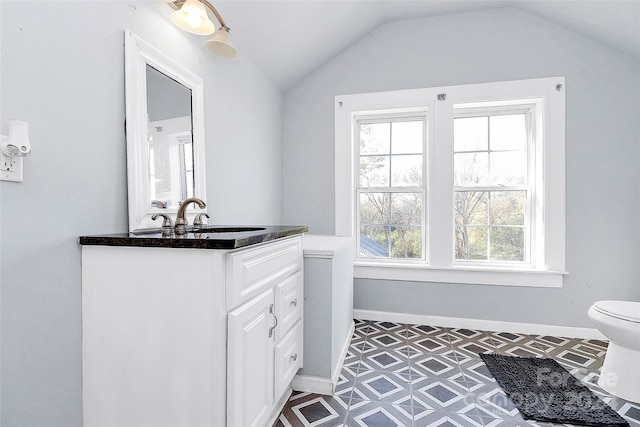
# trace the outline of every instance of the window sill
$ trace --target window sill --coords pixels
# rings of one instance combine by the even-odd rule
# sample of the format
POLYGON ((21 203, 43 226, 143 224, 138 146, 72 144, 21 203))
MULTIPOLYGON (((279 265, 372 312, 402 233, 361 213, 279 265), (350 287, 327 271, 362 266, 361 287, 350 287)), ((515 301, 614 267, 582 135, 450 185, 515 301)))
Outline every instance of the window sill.
POLYGON ((556 288, 562 287, 564 275, 569 274, 565 271, 557 271, 530 269, 491 268, 462 266, 450 267, 436 267, 420 264, 396 264, 392 265, 378 262, 356 261, 354 265, 354 277, 358 278, 426 282, 432 282, 487 285, 556 288))

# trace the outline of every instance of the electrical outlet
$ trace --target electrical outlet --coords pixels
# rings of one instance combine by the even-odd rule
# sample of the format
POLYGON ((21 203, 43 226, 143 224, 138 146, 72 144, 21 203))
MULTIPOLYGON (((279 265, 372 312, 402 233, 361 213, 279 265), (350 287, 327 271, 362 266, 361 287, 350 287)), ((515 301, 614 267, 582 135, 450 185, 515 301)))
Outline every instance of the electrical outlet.
POLYGON ((7 157, 0 153, 0 180, 6 181, 19 182, 23 181, 23 157, 7 157))

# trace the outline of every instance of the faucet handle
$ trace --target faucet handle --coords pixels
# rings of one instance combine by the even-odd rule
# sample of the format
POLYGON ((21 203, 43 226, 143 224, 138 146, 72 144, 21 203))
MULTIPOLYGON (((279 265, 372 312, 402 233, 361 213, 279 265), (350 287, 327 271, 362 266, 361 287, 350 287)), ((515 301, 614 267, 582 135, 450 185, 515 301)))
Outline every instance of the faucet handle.
POLYGON ((208 214, 206 213, 198 213, 195 217, 193 223, 194 229, 198 229, 202 227, 202 225, 204 225, 202 217, 210 218, 208 214))
POLYGON ((173 228, 171 218, 165 214, 157 213, 152 216, 150 219, 155 220, 159 217, 163 217, 162 230, 163 235, 169 235, 173 232, 173 228))

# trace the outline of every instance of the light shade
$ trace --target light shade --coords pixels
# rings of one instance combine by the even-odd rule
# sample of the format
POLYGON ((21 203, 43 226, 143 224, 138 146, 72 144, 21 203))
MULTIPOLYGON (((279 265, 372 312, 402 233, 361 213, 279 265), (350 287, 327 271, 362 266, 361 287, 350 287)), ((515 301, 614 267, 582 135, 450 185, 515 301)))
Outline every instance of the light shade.
POLYGON ((227 28, 223 26, 209 39, 204 43, 205 49, 210 52, 221 57, 229 59, 234 58, 237 54, 237 49, 233 45, 227 28))
POLYGON ((199 35, 209 35, 215 32, 215 25, 209 18, 204 5, 198 0, 186 0, 181 8, 172 13, 171 18, 175 25, 188 32, 199 35))

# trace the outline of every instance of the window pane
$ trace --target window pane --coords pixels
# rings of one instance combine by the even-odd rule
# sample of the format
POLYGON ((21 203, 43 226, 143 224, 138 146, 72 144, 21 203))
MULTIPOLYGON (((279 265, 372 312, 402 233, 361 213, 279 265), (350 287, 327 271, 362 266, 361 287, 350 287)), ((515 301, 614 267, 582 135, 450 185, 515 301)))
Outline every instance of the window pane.
POLYGON ((391 223, 395 225, 422 225, 422 195, 419 193, 396 193, 391 196, 391 223))
POLYGON ((523 261, 525 252, 524 243, 524 229, 521 227, 491 227, 491 261, 523 261))
POLYGON ((409 186, 414 187, 418 187, 422 186, 422 155, 399 155, 391 157, 391 165, 392 175, 391 186, 396 187, 405 187, 409 186))
POLYGON ((460 118, 454 119, 454 151, 456 152, 465 151, 488 150, 488 117, 473 117, 469 118, 460 118))
POLYGON ((389 209, 390 205, 390 193, 360 193, 360 222, 362 225, 377 224, 388 224, 391 222, 389 209))
POLYGON ((190 198, 194 197, 194 175, 193 171, 189 171, 186 175, 185 177, 186 191, 186 198, 190 198))
POLYGON ((391 237, 392 258, 422 258, 422 227, 392 227, 391 237))
POLYGON ((524 225, 526 192, 524 191, 509 191, 507 192, 491 192, 491 221, 492 225, 524 225))
POLYGON ((488 199, 487 192, 465 192, 461 191, 455 193, 455 219, 457 225, 488 225, 488 199))
POLYGON ((513 115, 504 115, 492 116, 490 119, 490 146, 491 150, 526 150, 527 146, 527 134, 524 114, 517 114, 513 115))
POLYGON ((423 121, 412 121, 410 122, 396 122, 392 123, 392 133, 391 152, 394 154, 421 154, 423 151, 423 121))
POLYGON ((486 151, 485 153, 455 154, 454 157, 454 181, 455 185, 467 185, 471 186, 476 185, 488 185, 489 169, 489 155, 486 151))
POLYGON ((389 227, 385 226, 362 226, 360 232, 360 255, 364 257, 381 257, 388 258, 389 238, 389 227))
POLYGON ((389 167, 389 156, 362 156, 360 159, 360 187, 387 187, 389 184, 389 176, 390 172, 389 167))
POLYGON ((390 123, 376 123, 372 124, 360 124, 360 154, 388 154, 390 147, 390 123))
POLYGON ((483 227, 457 226, 455 239, 456 259, 461 260, 487 260, 487 236, 488 238, 487 228, 483 227))
POLYGON ((521 185, 526 183, 527 168, 526 161, 526 152, 522 151, 515 151, 511 152, 491 152, 490 157, 491 184, 495 185, 521 185))

